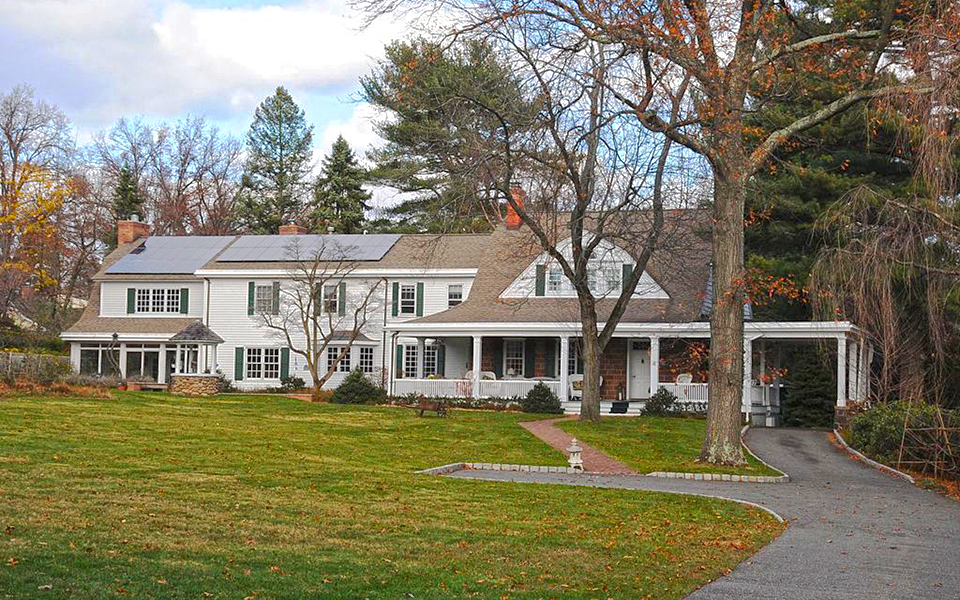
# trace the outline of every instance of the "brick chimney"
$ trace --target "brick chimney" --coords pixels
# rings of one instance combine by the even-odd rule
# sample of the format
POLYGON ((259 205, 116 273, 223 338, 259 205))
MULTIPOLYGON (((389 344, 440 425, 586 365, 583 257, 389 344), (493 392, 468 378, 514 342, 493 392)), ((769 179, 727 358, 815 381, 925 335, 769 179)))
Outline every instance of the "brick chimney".
MULTIPOLYGON (((506 216, 506 228, 513 230, 519 229, 522 224, 522 220, 519 214, 517 213, 512 204, 508 202, 506 216)), ((521 186, 517 185, 512 185, 510 192, 513 200, 520 208, 524 207, 525 192, 521 186)))
POLYGON ((307 229, 304 227, 293 222, 283 225, 279 226, 279 235, 302 235, 307 233, 307 229))
POLYGON ((117 225, 117 245, 129 244, 141 238, 150 236, 150 225, 139 221, 129 220, 120 220, 117 225))

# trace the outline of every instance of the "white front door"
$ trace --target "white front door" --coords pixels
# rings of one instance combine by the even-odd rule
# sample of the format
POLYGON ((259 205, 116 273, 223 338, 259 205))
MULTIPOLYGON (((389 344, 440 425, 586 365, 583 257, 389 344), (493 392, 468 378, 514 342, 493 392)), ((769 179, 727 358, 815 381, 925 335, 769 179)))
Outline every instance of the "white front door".
POLYGON ((641 343, 635 341, 631 343, 629 355, 630 364, 629 375, 629 397, 632 399, 644 399, 649 397, 650 382, 649 353, 649 349, 641 349, 641 343))

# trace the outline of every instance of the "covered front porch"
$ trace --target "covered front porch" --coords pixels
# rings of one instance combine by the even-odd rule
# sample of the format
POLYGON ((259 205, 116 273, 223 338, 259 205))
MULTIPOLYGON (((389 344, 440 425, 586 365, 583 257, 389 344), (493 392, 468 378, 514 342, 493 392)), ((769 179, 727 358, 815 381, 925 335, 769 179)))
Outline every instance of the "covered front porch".
MULTIPOLYGON (((508 400, 525 395, 540 382, 557 394, 565 413, 579 414, 583 365, 580 353, 579 325, 570 323, 542 324, 429 324, 407 323, 393 326, 388 336, 388 391, 395 396, 415 394, 431 397, 494 399, 508 400)), ((705 410, 709 398, 705 357, 699 362, 689 357, 705 354, 710 331, 708 322, 674 324, 621 324, 601 357, 601 413, 617 415, 639 414, 648 398, 660 388, 668 390, 689 410, 705 410)), ((837 341, 837 406, 864 399, 869 392, 869 367, 873 352, 852 325, 845 322, 746 323, 744 343, 743 412, 755 425, 779 425, 781 385, 776 341, 837 341)))

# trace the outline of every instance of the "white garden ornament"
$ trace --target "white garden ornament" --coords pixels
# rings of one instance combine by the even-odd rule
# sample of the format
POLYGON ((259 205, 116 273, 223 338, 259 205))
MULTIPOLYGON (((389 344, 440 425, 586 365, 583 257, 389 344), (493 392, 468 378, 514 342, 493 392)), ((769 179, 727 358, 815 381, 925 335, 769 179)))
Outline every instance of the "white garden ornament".
POLYGON ((578 472, 584 472, 583 462, 581 456, 582 448, 578 446, 577 439, 573 438, 571 442, 571 446, 567 448, 569 455, 568 461, 571 468, 578 472))

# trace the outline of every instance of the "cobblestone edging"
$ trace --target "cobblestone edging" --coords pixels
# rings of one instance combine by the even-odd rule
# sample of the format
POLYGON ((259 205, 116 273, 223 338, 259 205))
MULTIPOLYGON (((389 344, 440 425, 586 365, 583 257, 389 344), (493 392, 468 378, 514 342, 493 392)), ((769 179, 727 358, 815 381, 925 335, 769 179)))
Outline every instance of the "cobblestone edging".
POLYGON ((680 479, 702 481, 719 481, 732 482, 755 483, 787 483, 791 480, 788 475, 776 476, 756 476, 706 473, 672 472, 666 472, 659 471, 650 473, 645 476, 672 479, 680 479))
MULTIPOLYGON (((598 473, 577 471, 571 467, 526 465, 498 463, 460 462, 457 462, 417 471, 416 474, 435 475, 444 475, 464 470, 506 471, 540 473, 578 474, 596 474, 598 473)), ((757 476, 699 473, 667 472, 658 472, 638 476, 654 477, 669 479, 681 479, 701 481, 717 481, 755 483, 785 483, 790 481, 788 476, 757 476)), ((615 474, 604 474, 606 475, 619 476, 615 474)))
POLYGON ((850 446, 841 435, 838 429, 834 429, 833 432, 835 437, 844 450, 858 458, 873 468, 880 470, 901 478, 915 485, 915 481, 913 477, 894 468, 876 461, 867 457, 850 446))

